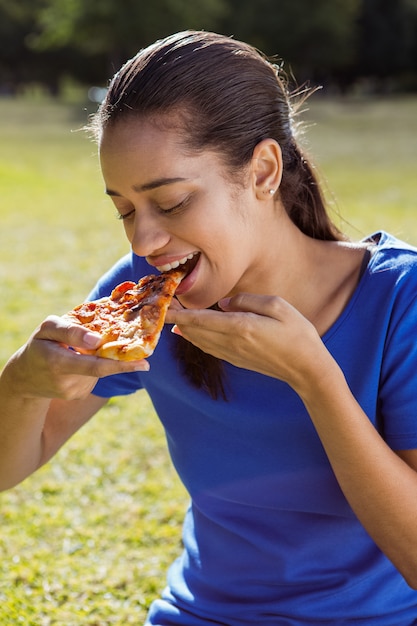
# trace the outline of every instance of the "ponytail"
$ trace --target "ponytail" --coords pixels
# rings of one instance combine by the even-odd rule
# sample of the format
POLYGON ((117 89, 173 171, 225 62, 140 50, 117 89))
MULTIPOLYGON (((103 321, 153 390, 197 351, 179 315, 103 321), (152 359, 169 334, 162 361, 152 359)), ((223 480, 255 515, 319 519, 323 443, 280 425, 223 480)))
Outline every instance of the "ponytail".
POLYGON ((283 157, 283 175, 280 187, 280 195, 284 206, 290 218, 301 231, 308 236, 317 239, 334 241, 341 240, 343 237, 341 233, 330 219, 326 210, 322 190, 313 166, 303 154, 301 149, 295 141, 291 140, 288 144, 281 146, 283 157))

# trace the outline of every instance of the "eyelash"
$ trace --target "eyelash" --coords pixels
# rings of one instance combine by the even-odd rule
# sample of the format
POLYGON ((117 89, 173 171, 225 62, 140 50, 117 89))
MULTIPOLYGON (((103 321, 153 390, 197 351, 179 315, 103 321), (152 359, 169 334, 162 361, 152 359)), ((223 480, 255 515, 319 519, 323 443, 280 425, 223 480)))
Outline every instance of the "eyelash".
MULTIPOLYGON (((189 203, 190 198, 189 196, 183 200, 175 206, 168 209, 164 209, 160 207, 156 207, 162 214, 167 215, 173 214, 178 211, 182 209, 189 203)), ((135 212, 134 209, 125 214, 117 213, 116 218, 119 220, 126 220, 133 216, 135 212)))
POLYGON ((116 219, 121 220, 125 220, 132 216, 135 212, 136 211, 132 210, 125 214, 122 214, 118 212, 116 214, 116 219))
POLYGON ((166 215, 173 214, 178 211, 179 211, 185 207, 188 203, 190 199, 190 196, 187 196, 187 197, 176 205, 168 209, 164 209, 160 207, 157 208, 162 212, 160 213, 162 213, 166 215))

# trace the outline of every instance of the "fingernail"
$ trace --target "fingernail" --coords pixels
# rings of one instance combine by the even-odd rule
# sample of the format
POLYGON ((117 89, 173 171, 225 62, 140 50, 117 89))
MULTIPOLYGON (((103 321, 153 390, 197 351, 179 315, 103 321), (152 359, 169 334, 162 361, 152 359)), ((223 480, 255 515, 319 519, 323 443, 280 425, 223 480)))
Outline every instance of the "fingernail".
POLYGON ((101 336, 99 334, 91 332, 88 332, 84 335, 83 339, 83 343, 87 346, 93 348, 98 346, 101 340, 101 336))
POLYGON ((150 364, 146 361, 142 361, 134 365, 134 371, 149 371, 150 369, 150 364))
POLYGON ((182 336, 182 334, 180 330, 177 325, 175 325, 171 328, 171 332, 174 334, 179 335, 177 336, 182 336))
POLYGON ((218 305, 221 307, 219 308, 225 309, 229 307, 230 302, 231 298, 221 298, 223 299, 219 300, 218 305))

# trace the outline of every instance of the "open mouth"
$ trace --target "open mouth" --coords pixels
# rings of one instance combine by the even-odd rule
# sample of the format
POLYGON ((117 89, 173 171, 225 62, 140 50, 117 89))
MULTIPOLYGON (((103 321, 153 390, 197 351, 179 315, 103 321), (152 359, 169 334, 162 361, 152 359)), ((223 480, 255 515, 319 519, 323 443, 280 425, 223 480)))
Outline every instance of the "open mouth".
POLYGON ((172 263, 156 267, 161 272, 166 273, 170 271, 174 270, 180 267, 185 271, 185 276, 189 275, 197 264, 200 254, 199 252, 194 252, 179 260, 172 263))

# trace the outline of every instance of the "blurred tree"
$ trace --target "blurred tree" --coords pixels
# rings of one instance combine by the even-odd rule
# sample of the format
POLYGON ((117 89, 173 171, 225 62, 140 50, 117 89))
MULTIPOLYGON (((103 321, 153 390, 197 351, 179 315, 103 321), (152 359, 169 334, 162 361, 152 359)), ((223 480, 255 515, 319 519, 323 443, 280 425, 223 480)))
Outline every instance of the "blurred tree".
POLYGON ((32 43, 37 38, 39 13, 44 5, 44 0, 20 0, 16 2, 12 0, 0 0, 0 39, 2 43, 0 51, 0 93, 8 95, 18 93, 21 88, 30 83, 41 83, 53 94, 57 94, 63 67, 69 73, 83 67, 82 59, 79 54, 70 49, 57 50, 47 49, 33 50, 32 43))
POLYGON ((0 64, 1 90, 5 93, 9 92, 13 93, 16 89, 16 85, 21 81, 27 79, 28 66, 30 59, 25 43, 25 35, 32 30, 36 22, 36 1, 28 0, 22 0, 18 3, 8 0, 0 0, 0 35, 1 47, 0 64))
POLYGON ((198 2, 190 2, 186 0, 154 0, 150 2, 143 0, 72 0, 44 0, 44 7, 40 10, 38 20, 39 32, 30 45, 36 50, 71 48, 83 54, 86 59, 101 58, 106 67, 102 72, 101 79, 119 67, 121 63, 144 46, 158 38, 176 31, 194 27, 197 22, 201 28, 214 29, 227 10, 226 0, 206 0, 198 2))
POLYGON ((299 84, 307 81, 336 84, 346 89, 358 78, 376 77, 382 83, 400 77, 404 86, 406 80, 417 88, 417 0, 291 0, 121 0, 0 0, 0 91, 15 91, 20 83, 40 82, 48 86, 51 92, 57 92, 63 76, 69 76, 84 84, 103 84, 125 60, 156 39, 176 31, 191 28, 213 30, 245 40, 270 54, 283 59, 289 73, 293 72, 299 84))
POLYGON ((403 76, 417 71, 417 0, 362 0, 362 4, 359 22, 358 43, 358 74, 364 76, 378 79, 382 88, 392 81, 400 81, 403 76))
POLYGON ((280 0, 228 0, 232 10, 222 27, 237 37, 250 41, 270 55, 279 55, 293 70, 297 79, 302 81, 308 78, 319 80, 334 80, 342 69, 350 66, 354 59, 354 47, 356 31, 356 22, 360 9, 361 0, 280 0))

